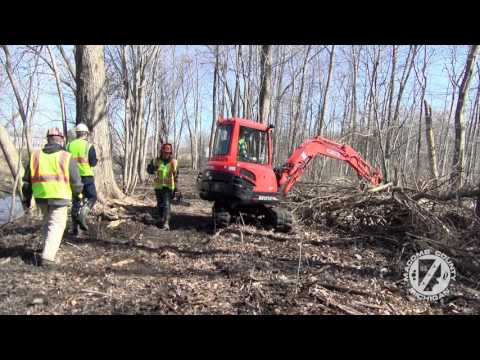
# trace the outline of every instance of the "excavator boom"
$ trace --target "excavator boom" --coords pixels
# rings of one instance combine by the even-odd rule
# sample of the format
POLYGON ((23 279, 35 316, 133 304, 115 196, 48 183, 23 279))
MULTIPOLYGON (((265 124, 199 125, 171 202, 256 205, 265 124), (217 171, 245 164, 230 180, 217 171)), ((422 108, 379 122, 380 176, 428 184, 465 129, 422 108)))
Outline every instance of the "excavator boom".
POLYGON ((381 173, 362 158, 358 152, 348 145, 336 143, 320 136, 307 140, 295 150, 286 163, 277 173, 278 184, 281 191, 286 195, 299 179, 305 170, 307 166, 316 156, 321 155, 346 162, 356 171, 359 176, 369 182, 374 186, 378 186, 383 180, 381 173))

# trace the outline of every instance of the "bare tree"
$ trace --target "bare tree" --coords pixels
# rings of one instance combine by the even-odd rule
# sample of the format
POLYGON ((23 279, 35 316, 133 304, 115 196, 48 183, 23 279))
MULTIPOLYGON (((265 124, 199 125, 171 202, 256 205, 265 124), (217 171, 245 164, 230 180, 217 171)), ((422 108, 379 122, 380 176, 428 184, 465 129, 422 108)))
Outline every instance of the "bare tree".
MULTIPOLYGON (((17 163, 19 163, 19 159, 20 157, 18 152, 15 147, 15 146, 10 137, 7 130, 0 123, 0 149, 6 161, 8 167, 12 176, 12 179, 15 179, 20 169, 17 169, 17 163)), ((21 192, 21 182, 17 185, 17 189, 21 192)))
POLYGON ((270 108, 271 98, 271 87, 272 65, 272 45, 262 45, 261 54, 261 82, 260 87, 259 110, 259 116, 258 121, 264 124, 268 122, 270 108))
POLYGON ((328 98, 328 93, 330 88, 330 84, 333 72, 334 67, 335 51, 335 45, 332 45, 329 51, 329 60, 328 73, 326 82, 323 95, 321 111, 320 113, 318 131, 320 135, 322 135, 325 122, 325 115, 327 106, 328 98))
POLYGON ((426 136, 428 147, 428 153, 430 173, 431 176, 434 180, 434 186, 437 186, 438 178, 437 158, 436 154, 435 145, 435 140, 432 127, 432 110, 430 105, 424 99, 425 112, 426 136))
MULTIPOLYGON (((11 60, 11 55, 8 46, 2 44, 1 46, 5 54, 5 68, 13 90, 15 95, 19 110, 21 118, 23 122, 24 130, 27 142, 27 150, 30 157, 32 150, 32 143, 30 131, 29 132, 30 125, 28 121, 28 113, 23 101, 20 91, 20 87, 16 78, 14 74, 12 65, 11 60)), ((27 100, 27 107, 30 99, 30 95, 29 96, 27 100)), ((31 85, 29 88, 29 94, 31 89, 31 85)))
POLYGON ((61 111, 62 121, 64 133, 65 138, 68 140, 67 118, 66 113, 65 102, 59 73, 56 61, 54 56, 50 48, 51 47, 47 45, 47 50, 51 61, 53 73, 55 78, 56 85, 59 97, 61 111))
POLYGON ((460 86, 455 115, 455 144, 452 165, 452 171, 455 177, 455 185, 457 188, 461 188, 464 182, 465 148, 465 131, 464 110, 465 100, 468 95, 469 85, 471 81, 478 52, 478 45, 472 45, 470 47, 464 73, 463 79, 460 86))
POLYGON ((208 156, 210 157, 212 153, 213 142, 214 138, 215 125, 217 120, 217 96, 219 65, 220 58, 219 49, 219 45, 215 45, 215 54, 214 77, 213 81, 212 102, 212 119, 210 136, 209 143, 209 149, 208 156))
POLYGON ((131 194, 136 188, 138 181, 144 182, 146 176, 145 171, 146 157, 147 137, 149 122, 151 114, 151 103, 155 81, 156 67, 151 65, 156 65, 158 50, 158 46, 129 45, 116 48, 120 59, 113 60, 114 64, 116 60, 120 63, 114 65, 120 75, 122 86, 122 100, 124 107, 123 129, 125 138, 123 142, 123 191, 127 194, 131 194))
POLYGON ((100 45, 77 45, 75 54, 76 66, 77 108, 76 123, 86 123, 92 131, 92 136, 96 149, 99 160, 95 170, 95 177, 99 201, 104 202, 110 199, 117 199, 123 196, 117 185, 113 171, 112 153, 111 146, 111 138, 106 111, 107 102, 106 91, 104 57, 104 48, 100 45))
POLYGON ((296 97, 294 114, 293 119, 293 125, 291 138, 290 145, 290 152, 292 152, 295 144, 296 137, 298 126, 299 120, 301 116, 301 108, 303 97, 305 82, 305 76, 307 65, 308 57, 311 50, 311 44, 306 48, 301 69, 300 85, 299 93, 296 97))

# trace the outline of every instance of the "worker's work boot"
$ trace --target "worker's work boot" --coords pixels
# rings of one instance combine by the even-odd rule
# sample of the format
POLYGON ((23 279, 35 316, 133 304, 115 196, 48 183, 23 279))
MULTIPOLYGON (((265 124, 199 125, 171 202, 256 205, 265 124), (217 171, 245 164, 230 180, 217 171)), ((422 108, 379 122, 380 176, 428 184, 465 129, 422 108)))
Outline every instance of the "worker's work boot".
POLYGON ((78 221, 81 204, 77 202, 74 202, 71 211, 71 220, 72 226, 71 235, 76 236, 78 236, 78 225, 79 227, 78 221))
POLYGON ((78 223, 79 225, 81 230, 88 231, 87 217, 91 210, 88 204, 85 204, 85 205, 81 207, 80 212, 79 210, 78 223))
POLYGON ((74 236, 78 236, 79 234, 78 228, 78 224, 75 218, 72 217, 72 226, 71 235, 74 236))
POLYGON ((57 263, 54 261, 48 260, 43 258, 42 257, 39 265, 44 269, 49 270, 55 269, 57 267, 57 263))
POLYGON ((160 208, 158 211, 158 216, 157 225, 159 228, 163 228, 163 227, 166 222, 165 215, 164 217, 164 212, 163 208, 160 208))
POLYGON ((168 210, 170 209, 166 208, 168 209, 165 209, 165 214, 166 212, 164 223, 162 227, 162 230, 170 230, 170 225, 169 227, 170 219, 170 212, 168 210))
POLYGON ((42 262, 42 258, 40 253, 34 252, 31 255, 31 257, 28 257, 26 262, 31 265, 40 267, 42 262))

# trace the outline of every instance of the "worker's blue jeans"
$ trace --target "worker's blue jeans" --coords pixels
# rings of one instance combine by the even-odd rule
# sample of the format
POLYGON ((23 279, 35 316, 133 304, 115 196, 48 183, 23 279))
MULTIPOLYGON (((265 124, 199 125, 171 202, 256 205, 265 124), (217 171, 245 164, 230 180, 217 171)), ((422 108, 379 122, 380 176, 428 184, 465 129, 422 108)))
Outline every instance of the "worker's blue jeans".
POLYGON ((168 188, 164 188, 160 189, 155 189, 155 192, 157 200, 157 208, 160 219, 161 225, 162 225, 168 222, 170 218, 171 208, 171 202, 173 191, 168 188))

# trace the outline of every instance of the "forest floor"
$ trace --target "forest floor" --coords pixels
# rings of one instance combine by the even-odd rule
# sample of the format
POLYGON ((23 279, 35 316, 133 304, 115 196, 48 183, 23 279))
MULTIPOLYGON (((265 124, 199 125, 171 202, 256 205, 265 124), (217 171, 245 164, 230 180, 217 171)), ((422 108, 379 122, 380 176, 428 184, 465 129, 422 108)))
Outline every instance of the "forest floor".
POLYGON ((61 265, 51 271, 31 265, 31 253, 41 249, 41 227, 38 215, 27 216, 0 228, 0 314, 476 314, 480 313, 479 274, 466 282, 458 279, 450 283, 450 295, 442 301, 433 303, 419 300, 408 294, 403 272, 408 256, 389 246, 389 242, 358 240, 355 233, 348 235, 324 228, 321 232, 297 221, 293 233, 287 235, 245 226, 235 226, 213 235, 210 218, 211 204, 199 199, 194 188, 194 176, 184 175, 180 185, 186 204, 173 205, 171 231, 162 231, 155 225, 153 191, 147 189, 130 204, 97 206, 97 215, 92 221, 90 234, 75 238, 66 233, 58 255, 61 265))

